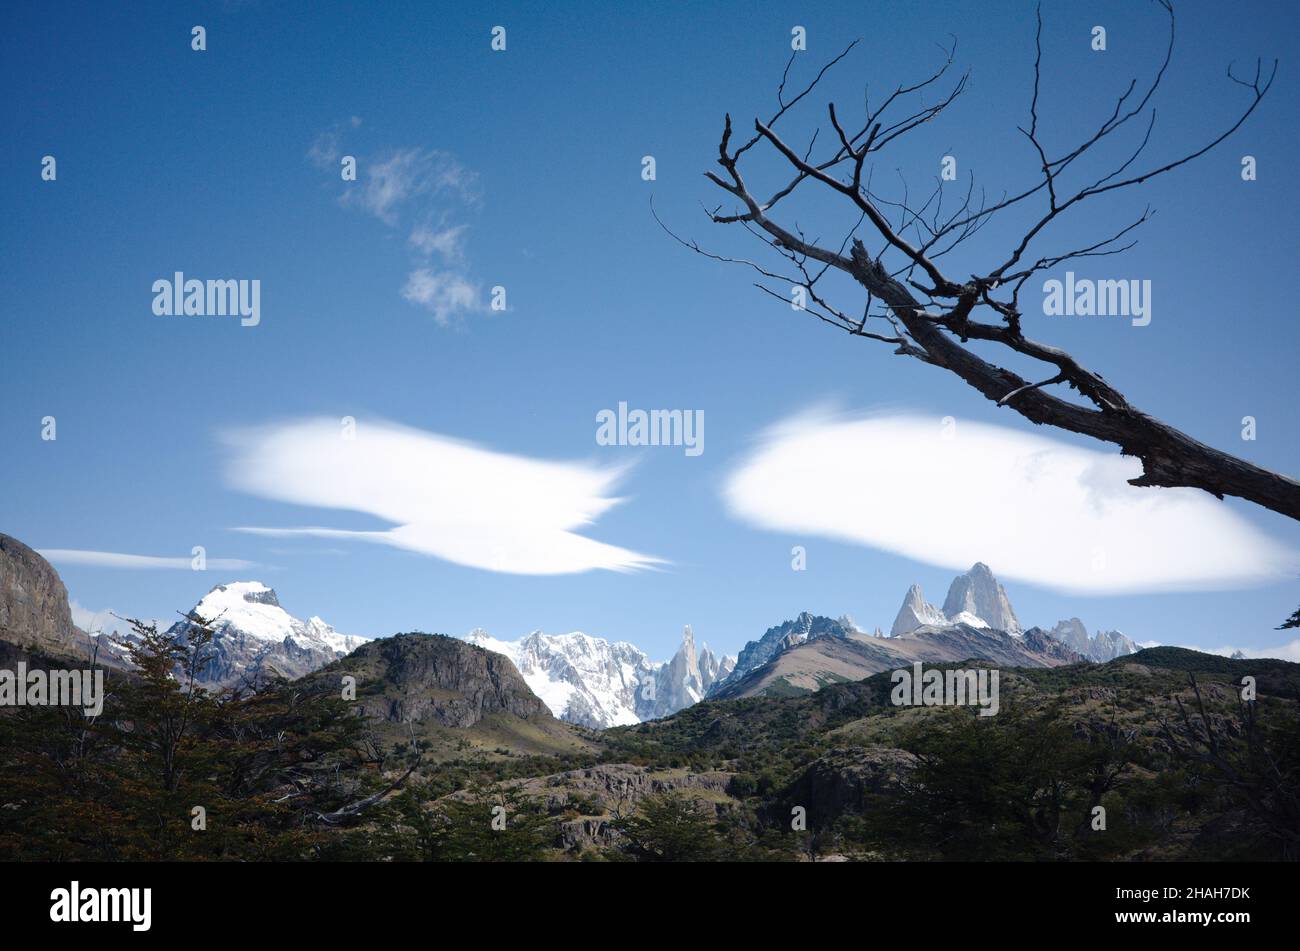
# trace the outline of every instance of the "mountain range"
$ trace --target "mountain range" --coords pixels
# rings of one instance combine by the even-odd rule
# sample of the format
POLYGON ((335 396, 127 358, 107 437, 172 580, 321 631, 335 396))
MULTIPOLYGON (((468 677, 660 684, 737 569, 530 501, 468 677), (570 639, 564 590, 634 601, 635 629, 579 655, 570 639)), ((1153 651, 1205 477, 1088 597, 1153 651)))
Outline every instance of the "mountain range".
POLYGON ((1047 667, 1083 661, 1103 662, 1137 651, 1136 644, 1117 630, 1090 635, 1079 618, 1062 621, 1047 631, 1036 626, 1024 631, 1006 592, 987 565, 979 563, 952 581, 942 610, 926 601, 919 585, 910 586, 888 635, 864 633, 846 616, 836 620, 804 612, 795 619, 769 629, 762 637, 745 645, 730 676, 717 679, 707 696, 709 700, 760 695, 788 695, 818 690, 826 684, 859 679, 920 660, 931 663, 952 662, 975 658, 1010 666, 1047 667))
MULTIPOLYGON (((1131 641, 1114 631, 1091 634, 1078 618, 1010 633, 988 623, 995 610, 1009 627, 1014 614, 991 573, 977 566, 954 584, 959 596, 941 613, 910 592, 906 601, 928 622, 896 635, 868 634, 851 621, 803 613, 748 644, 735 665, 696 645, 689 627, 673 659, 653 665, 634 646, 585 636, 533 634, 514 643, 413 632, 368 640, 341 635, 318 618, 294 619, 269 587, 256 581, 217 585, 194 608, 213 628, 217 653, 205 674, 211 682, 256 680, 258 688, 194 707, 185 756, 204 769, 182 771, 181 786, 219 796, 233 833, 221 838, 182 835, 190 816, 182 811, 162 853, 173 859, 519 860, 522 848, 529 857, 788 860, 820 851, 819 839, 787 834, 795 806, 835 859, 1164 859, 1287 857, 1275 819, 1295 795, 1278 777, 1295 774, 1295 664, 1265 659, 1234 660, 1175 647, 1129 653, 1131 641), (951 706, 899 706, 892 696, 890 670, 913 663, 973 662, 1001 667, 1004 715, 987 720, 951 706), (1099 763, 1122 780, 1102 792, 1122 835, 1091 836, 1099 763), (1258 683, 1260 729, 1236 698, 1245 676, 1258 683), (647 851, 631 818, 663 832, 673 854, 647 851), (485 824, 491 805, 510 802, 512 838, 485 824), (578 721, 609 716, 631 721, 597 731, 578 721), (1207 735, 1226 746, 1221 759, 1198 752, 1207 735), (1103 664, 1085 663, 1078 649, 1119 655, 1103 664), (1222 795, 1195 795, 1213 781, 1222 795), (1043 815, 1059 835, 1043 837, 1043 815)), ((158 847, 155 789, 166 760, 138 737, 171 728, 157 693, 188 688, 160 671, 107 670, 108 701, 74 770, 65 765, 66 737, 85 733, 58 710, 0 711, 0 859, 117 859, 158 847)), ((62 581, 39 553, 0 535, 0 664, 83 667, 97 643, 74 626, 62 581)))
MULTIPOLYGON (((704 699, 804 693, 920 660, 933 663, 975 658, 1010 666, 1047 667, 1087 660, 1101 663, 1137 651, 1134 642, 1117 630, 1091 634, 1079 618, 1064 619, 1050 628, 1022 628, 1005 590, 987 566, 979 562, 951 583, 942 610, 926 601, 919 585, 910 586, 888 635, 862 632, 847 615, 834 619, 805 612, 766 631, 732 658, 697 645, 688 625, 678 649, 667 662, 655 662, 634 645, 575 632, 550 636, 538 630, 516 641, 500 640, 477 628, 464 641, 505 657, 548 711, 561 720, 597 730, 667 717, 704 699)), ((296 680, 346 656, 365 644, 367 639, 338 632, 319 617, 298 618, 284 609, 275 590, 258 580, 215 585, 188 614, 204 618, 213 629, 212 653, 199 678, 209 688, 259 682, 270 674, 296 680)), ((91 638, 72 623, 66 592, 56 572, 37 553, 16 540, 0 534, 0 640, 61 656, 86 656, 98 646, 101 660, 120 665, 126 661, 121 647, 106 638, 91 638)), ((172 636, 185 637, 192 622, 181 619, 167 630, 172 636)))
POLYGON ((698 652, 691 627, 687 625, 679 648, 669 661, 655 664, 642 650, 627 642, 612 642, 580 632, 552 635, 536 631, 517 641, 501 641, 478 628, 465 637, 469 643, 508 656, 529 686, 556 716, 573 723, 599 729, 660 718, 702 700, 714 683, 730 674, 737 660, 716 654, 705 644, 698 652))
MULTIPOLYGON (((313 616, 305 621, 291 615, 282 607, 275 591, 258 580, 216 585, 195 605, 187 617, 203 619, 213 631, 210 656, 200 673, 199 681, 210 686, 228 686, 238 682, 256 682, 265 675, 277 674, 290 679, 296 679, 350 653, 364 642, 365 638, 339 633, 320 618, 313 616)), ((176 622, 167 631, 168 635, 184 637, 194 624, 187 619, 176 622)))

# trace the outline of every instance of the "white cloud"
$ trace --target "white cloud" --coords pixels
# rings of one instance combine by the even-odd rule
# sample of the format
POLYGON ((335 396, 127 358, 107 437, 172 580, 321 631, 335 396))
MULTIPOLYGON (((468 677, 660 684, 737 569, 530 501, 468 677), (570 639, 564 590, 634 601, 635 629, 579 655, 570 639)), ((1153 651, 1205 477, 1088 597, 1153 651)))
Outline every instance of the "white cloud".
POLYGON ((483 309, 479 289, 454 271, 437 271, 427 268, 420 268, 411 272, 401 292, 403 298, 428 310, 439 324, 447 326, 456 315, 483 309))
MULTIPOLYGON (((42 549, 38 552, 52 563, 138 570, 160 569, 193 570, 191 556, 153 556, 86 550, 52 549, 42 549)), ((207 569, 239 569, 260 567, 257 563, 239 559, 206 558, 207 569)))
POLYGON ((621 500, 610 496, 624 471, 579 463, 552 462, 500 453, 448 437, 381 421, 359 421, 353 439, 343 439, 339 420, 318 418, 234 431, 223 439, 230 451, 225 471, 228 485, 250 494, 300 505, 367 513, 393 525, 382 530, 356 531, 325 527, 282 528, 248 527, 239 530, 262 535, 358 539, 381 543, 480 569, 522 574, 564 574, 599 569, 625 571, 650 567, 662 560, 587 538, 574 531, 590 524, 621 500))
POLYGON ((333 129, 318 135, 308 150, 307 157, 314 165, 323 170, 334 170, 340 157, 339 133, 333 129))
MULTIPOLYGON (((440 325, 448 326, 456 316, 486 310, 480 304, 479 288, 470 278, 463 241, 468 225, 448 223, 450 218, 478 204, 478 177, 449 153, 439 150, 407 147, 389 151, 359 160, 360 180, 346 186, 339 199, 341 204, 367 212, 394 229, 412 221, 407 240, 413 260, 401 293, 404 299, 429 311, 440 325), (433 256, 439 255, 444 267, 430 267, 433 256)), ((344 123, 337 123, 317 137, 308 152, 308 159, 320 169, 337 173, 337 161, 346 147, 342 142, 348 131, 344 123)), ((352 130, 360 126, 360 119, 352 117, 352 130)))
POLYGON ((369 159, 361 165, 362 179, 358 187, 344 192, 343 203, 364 209, 392 227, 398 223, 400 210, 414 199, 426 200, 451 193, 463 203, 473 203, 476 199, 477 177, 445 151, 405 148, 388 153, 382 158, 369 159))
MULTIPOLYGON (((133 633, 133 629, 129 623, 123 619, 123 613, 110 608, 93 611, 83 606, 76 599, 71 599, 69 605, 73 623, 81 630, 91 634, 127 635, 133 633)), ((145 624, 154 624, 159 631, 167 630, 169 623, 161 619, 139 618, 145 624)))
POLYGON ((757 449, 730 475, 723 493, 732 514, 763 529, 820 536, 882 549, 945 568, 963 570, 975 561, 988 562, 999 575, 1071 593, 1109 593, 1243 587, 1295 576, 1300 555, 1270 538, 1213 497, 1194 489, 1137 488, 1125 483, 1140 473, 1139 461, 1001 427, 958 420, 947 439, 940 419, 910 415, 837 417, 822 411, 791 419, 765 432, 757 449))
MULTIPOLYGON (((1294 662, 1300 662, 1300 638, 1278 646, 1258 648, 1233 646, 1207 647, 1186 644, 1176 645, 1190 650, 1230 657, 1240 652, 1247 659, 1279 659, 1294 662)), ((1140 648, 1149 648, 1163 646, 1160 641, 1137 642, 1140 648)))
POLYGON ((453 262, 463 260, 463 234, 468 226, 462 225, 437 228, 427 224, 415 226, 408 238, 411 245, 426 255, 439 254, 446 260, 453 262))
POLYGON ((1274 647, 1257 649, 1243 648, 1242 650, 1248 657, 1281 659, 1293 662, 1300 662, 1300 639, 1295 639, 1286 644, 1274 647))
POLYGON ((1226 646, 1215 648, 1206 648, 1192 647, 1193 650, 1203 650, 1212 653, 1230 657, 1239 651, 1247 658, 1274 659, 1280 659, 1295 662, 1300 662, 1300 638, 1281 645, 1261 648, 1226 646))

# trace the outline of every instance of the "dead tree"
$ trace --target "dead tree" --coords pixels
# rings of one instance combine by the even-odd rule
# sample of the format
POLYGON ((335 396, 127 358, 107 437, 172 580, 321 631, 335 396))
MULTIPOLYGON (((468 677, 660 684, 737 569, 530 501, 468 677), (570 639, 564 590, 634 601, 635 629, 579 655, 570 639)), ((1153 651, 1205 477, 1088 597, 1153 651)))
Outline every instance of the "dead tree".
MULTIPOLYGON (((1219 497, 1236 496, 1300 520, 1300 482, 1210 447, 1132 405, 1118 389, 1063 350, 1024 335, 1018 294, 1034 275, 1073 259, 1119 254, 1132 246, 1131 234, 1152 215, 1149 208, 1111 233, 1069 250, 1042 250, 1048 226, 1092 198, 1141 185, 1204 155, 1239 129, 1270 89, 1277 71, 1257 61, 1253 78, 1240 78, 1229 65, 1227 78, 1245 89, 1245 104, 1219 135, 1161 165, 1143 161, 1154 123, 1153 101, 1170 62, 1174 45, 1174 11, 1168 0, 1157 0, 1169 18, 1168 44, 1153 79, 1142 87, 1134 78, 1108 115, 1073 148, 1051 156, 1040 139, 1039 97, 1042 74, 1042 17, 1039 9, 1027 123, 1019 129, 1041 170, 1040 178, 993 201, 977 196, 973 179, 960 206, 945 212, 939 185, 927 200, 886 200, 871 183, 872 162, 893 141, 940 116, 965 90, 968 76, 957 77, 929 106, 920 98, 943 86, 954 58, 955 43, 938 69, 917 83, 898 86, 873 107, 868 94, 863 115, 851 124, 831 102, 826 109, 833 136, 824 158, 813 159, 817 136, 801 151, 785 141, 775 128, 856 45, 856 41, 832 60, 796 95, 785 92, 793 56, 777 91, 777 111, 765 121, 755 118, 752 135, 737 144, 728 113, 716 160, 723 172, 705 172, 710 181, 737 201, 732 208, 716 207, 708 213, 714 223, 740 225, 786 259, 785 274, 748 260, 709 253, 694 242, 672 237, 713 259, 748 265, 765 277, 805 289, 812 315, 854 336, 893 346, 895 353, 951 372, 1000 407, 1008 407, 1035 424, 1052 426, 1109 443, 1142 462, 1143 474, 1129 481, 1136 486, 1195 487, 1219 497), (838 246, 808 240, 798 227, 778 222, 791 198, 804 183, 836 192, 858 220, 838 246), (961 279, 946 269, 945 258, 998 214, 1011 209, 1029 214, 1023 236, 1004 258, 961 279), (757 197, 741 171, 742 159, 757 146, 773 150, 791 169, 765 201, 757 197), (1134 129, 1137 145, 1123 162, 1085 174, 1091 150, 1126 127, 1134 129), (992 344, 1046 366, 1040 379, 1028 380, 974 353, 970 341, 992 344), (844 310, 827 301, 817 284, 830 270, 844 273, 861 286, 866 301, 844 310), (1047 392, 1057 386, 1069 387, 1083 398, 1078 402, 1047 392), (1087 184, 1066 188, 1063 174, 1069 170, 1087 184)), ((757 287, 789 303, 789 299, 760 282, 757 287)))
POLYGON ((1297 771, 1295 710, 1283 712, 1280 717, 1289 719, 1289 728, 1268 732, 1259 722, 1258 701, 1239 701, 1236 722, 1222 718, 1222 726, 1216 726, 1214 716, 1207 711, 1200 687, 1194 675, 1188 674, 1188 682, 1196 701, 1196 716, 1190 714, 1179 697, 1175 696, 1181 723, 1181 730, 1160 719, 1162 732, 1174 754, 1185 761, 1205 767, 1212 781, 1236 794, 1244 804, 1247 811, 1279 844, 1282 857, 1290 861, 1300 860, 1300 791, 1297 787, 1297 771))

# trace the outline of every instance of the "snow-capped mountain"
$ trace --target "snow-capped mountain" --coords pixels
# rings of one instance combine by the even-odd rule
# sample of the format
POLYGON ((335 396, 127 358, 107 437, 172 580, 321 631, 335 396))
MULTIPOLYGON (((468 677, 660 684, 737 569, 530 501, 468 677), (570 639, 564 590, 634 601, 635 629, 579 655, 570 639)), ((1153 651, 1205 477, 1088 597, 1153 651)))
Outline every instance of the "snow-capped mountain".
POLYGON ((957 576, 951 584, 943 606, 943 613, 954 623, 960 614, 966 613, 985 622, 986 626, 1013 634, 1023 633, 1023 629, 1013 610, 1004 588, 996 579, 988 566, 978 561, 967 573, 957 576))
POLYGON ((836 620, 804 612, 795 619, 767 630, 760 639, 747 642, 730 677, 716 677, 710 698, 749 696, 774 681, 803 690, 831 680, 878 670, 883 658, 895 658, 896 648, 887 642, 892 638, 923 639, 932 652, 956 651, 956 658, 975 656, 1010 664, 1047 665, 1078 662, 1080 658, 1101 662, 1135 652, 1138 645, 1117 630, 1090 635, 1078 618, 1060 622, 1051 631, 1036 627, 1024 630, 1005 591, 986 564, 978 563, 951 583, 942 610, 925 600, 920 585, 910 585, 887 637, 878 626, 870 636, 846 614, 836 620))
POLYGON ((1047 634, 1060 641, 1081 655, 1096 662, 1105 662, 1120 656, 1137 652, 1138 646, 1129 638, 1120 631, 1102 631, 1090 636, 1086 627, 1079 618, 1071 618, 1057 623, 1047 634))
MULTIPOLYGON (((1025 634, 1003 587, 984 563, 976 563, 967 573, 957 576, 951 584, 942 610, 926 602, 918 585, 909 588, 890 633, 891 637, 900 636, 928 625, 942 627, 962 623, 977 628, 991 628, 1019 636, 1025 634)), ((1120 631, 1103 631, 1092 636, 1079 618, 1059 621, 1051 630, 1041 629, 1043 634, 1062 643, 1081 656, 1096 662, 1104 662, 1137 651, 1138 646, 1120 631)))
POLYGON ((985 563, 976 563, 967 573, 957 576, 951 583, 942 610, 925 601, 920 585, 913 584, 909 589, 891 629, 890 636, 900 636, 925 625, 941 626, 962 623, 978 628, 992 628, 1012 634, 1022 634, 1023 629, 1015 614, 1005 590, 985 563))
POLYGON ((697 654, 692 631, 688 625, 678 651, 668 663, 653 663, 643 651, 628 642, 612 642, 580 632, 548 636, 538 630, 517 641, 498 640, 479 628, 465 637, 466 641, 506 656, 512 661, 532 691, 561 719, 594 728, 633 724, 664 716, 699 701, 715 680, 731 671, 735 659, 717 656, 706 646, 697 654))
POLYGON ((942 625, 948 623, 948 619, 941 610, 925 600, 921 587, 917 584, 913 584, 909 588, 891 628, 890 636, 899 636, 926 625, 942 625))
MULTIPOLYGON (((189 613, 208 621, 214 632, 210 659, 202 670, 201 681, 211 685, 226 685, 272 673, 296 679, 349 653, 366 639, 340 633, 315 615, 304 622, 285 611, 272 588, 258 581, 247 581, 215 586, 189 613)), ((190 627, 189 621, 179 621, 167 631, 174 636, 184 635, 190 627)))
MULTIPOLYGON (((834 620, 804 612, 794 619, 768 629, 758 640, 748 642, 740 652, 730 676, 734 680, 739 680, 748 673, 766 664, 778 655, 796 646, 821 637, 846 638, 857 629, 850 619, 846 625, 843 620, 834 620)), ((718 678, 718 684, 725 678, 718 678)))

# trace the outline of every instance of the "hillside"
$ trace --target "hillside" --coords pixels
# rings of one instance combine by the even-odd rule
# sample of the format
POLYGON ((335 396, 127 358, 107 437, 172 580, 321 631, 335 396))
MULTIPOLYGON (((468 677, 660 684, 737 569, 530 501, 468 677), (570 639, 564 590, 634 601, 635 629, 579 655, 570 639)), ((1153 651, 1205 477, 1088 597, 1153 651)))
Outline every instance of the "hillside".
POLYGON ((285 689, 305 689, 319 695, 339 695, 345 675, 356 679, 356 706, 375 733, 389 743, 415 738, 427 761, 438 762, 478 753, 506 756, 556 755, 590 751, 590 732, 555 718, 527 684, 508 658, 457 638, 419 633, 406 633, 367 642, 348 655, 285 689))
POLYGON ((817 690, 830 683, 858 680, 882 671, 906 667, 916 661, 939 664, 974 659, 1010 666, 1053 666, 1080 661, 1079 656, 1059 642, 1034 629, 1019 638, 997 630, 960 623, 943 626, 922 626, 895 637, 883 638, 857 633, 816 638, 786 649, 739 680, 729 680, 711 694, 711 700, 758 696, 792 696, 817 690))

